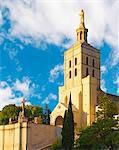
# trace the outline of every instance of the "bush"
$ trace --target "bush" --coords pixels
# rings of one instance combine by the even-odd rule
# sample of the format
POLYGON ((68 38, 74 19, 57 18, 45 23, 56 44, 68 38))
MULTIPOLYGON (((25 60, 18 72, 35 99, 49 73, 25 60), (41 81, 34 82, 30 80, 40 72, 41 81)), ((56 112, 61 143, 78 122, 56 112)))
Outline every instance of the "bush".
POLYGON ((60 150, 62 147, 62 143, 60 138, 57 138, 54 142, 51 147, 52 149, 53 150, 60 150))

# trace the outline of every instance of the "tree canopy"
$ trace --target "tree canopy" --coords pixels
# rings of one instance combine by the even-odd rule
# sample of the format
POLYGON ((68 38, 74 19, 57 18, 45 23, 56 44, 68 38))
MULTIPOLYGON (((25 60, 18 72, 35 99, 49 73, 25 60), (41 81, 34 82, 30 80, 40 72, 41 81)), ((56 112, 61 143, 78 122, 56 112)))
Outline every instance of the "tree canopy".
MULTIPOLYGON (((20 111, 22 111, 21 106, 15 106, 15 104, 10 104, 8 105, 7 105, 4 107, 0 113, 0 122, 1 126, 3 124, 8 124, 9 122, 9 118, 10 118, 15 121, 17 121, 18 117, 20 111)), ((34 121, 34 117, 39 117, 40 122, 42 123, 41 119, 42 121, 43 119, 42 120, 43 115, 43 111, 42 107, 39 106, 27 105, 25 107, 25 115, 27 118, 32 120, 33 121, 34 121)))
POLYGON ((77 141, 77 145, 79 148, 80 149, 87 149, 91 150, 96 149, 115 149, 115 150, 119 148, 118 146, 119 142, 119 128, 118 121, 114 119, 114 115, 118 113, 117 112, 116 105, 112 102, 110 101, 106 95, 104 95, 104 96, 100 98, 99 103, 99 108, 96 114, 96 122, 94 123, 90 126, 80 132, 80 135, 78 140, 77 141))
POLYGON ((118 114, 116 104, 105 95, 99 97, 98 106, 98 111, 96 113, 96 118, 97 120, 101 120, 109 118, 113 118, 114 115, 118 114))
POLYGON ((10 105, 6 105, 2 110, 0 113, 0 124, 8 124, 9 120, 9 118, 13 119, 13 120, 17 119, 18 113, 18 108, 13 104, 8 104, 10 105))

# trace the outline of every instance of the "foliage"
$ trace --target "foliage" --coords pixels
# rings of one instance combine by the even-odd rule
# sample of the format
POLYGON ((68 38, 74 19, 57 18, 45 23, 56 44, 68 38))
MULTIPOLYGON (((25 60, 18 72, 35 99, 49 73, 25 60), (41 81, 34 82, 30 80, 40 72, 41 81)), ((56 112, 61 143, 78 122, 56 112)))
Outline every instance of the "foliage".
POLYGON ((38 117, 42 115, 42 108, 40 106, 26 105, 25 108, 25 115, 27 118, 31 118, 38 117))
MULTIPOLYGON (((105 96, 101 98, 99 102, 99 108, 100 108, 96 114, 97 116, 97 121, 90 126, 85 129, 81 131, 79 139, 77 141, 77 145, 79 148, 80 149, 86 149, 90 150, 97 149, 116 149, 117 144, 119 144, 119 129, 117 119, 116 121, 113 117, 113 115, 117 113, 116 111, 116 107, 114 103, 109 100, 106 96, 105 96)), ((117 150, 119 148, 118 146, 117 150)))
POLYGON ((12 104, 5 106, 2 111, 3 115, 9 118, 15 119, 17 117, 18 113, 17 107, 13 104, 12 104))
POLYGON ((57 138, 54 142, 51 147, 52 149, 53 150, 58 150, 62 148, 62 143, 60 138, 57 138))
POLYGON ((10 105, 6 105, 0 113, 0 124, 8 124, 9 120, 9 118, 14 119, 12 120, 16 120, 18 115, 18 110, 16 106, 12 104, 8 104, 10 105))
POLYGON ((117 128, 117 121, 113 119, 109 119, 105 120, 102 120, 93 124, 92 126, 88 127, 84 130, 82 132, 77 142, 81 150, 82 149, 97 149, 113 147, 115 144, 119 144, 119 128, 117 128))
POLYGON ((116 104, 112 101, 105 95, 103 97, 102 95, 99 99, 98 106, 98 111, 96 113, 96 119, 99 120, 110 118, 112 118, 116 113, 117 115, 117 109, 116 104))
MULTIPOLYGON (((11 105, 6 105, 2 110, 0 113, 0 123, 1 125, 8 124, 9 122, 9 118, 13 119, 11 120, 16 120, 16 122, 20 111, 22 111, 22 110, 21 106, 15 106, 15 104, 9 104, 11 105)), ((27 118, 32 120, 33 121, 34 121, 34 117, 39 117, 38 119, 40 124, 41 123, 42 123, 43 110, 40 106, 26 105, 25 108, 25 115, 27 118)))
POLYGON ((74 121, 72 109, 71 97, 71 93, 70 95, 70 99, 68 109, 68 111, 65 111, 64 119, 62 133, 62 147, 65 149, 72 149, 74 142, 74 121))

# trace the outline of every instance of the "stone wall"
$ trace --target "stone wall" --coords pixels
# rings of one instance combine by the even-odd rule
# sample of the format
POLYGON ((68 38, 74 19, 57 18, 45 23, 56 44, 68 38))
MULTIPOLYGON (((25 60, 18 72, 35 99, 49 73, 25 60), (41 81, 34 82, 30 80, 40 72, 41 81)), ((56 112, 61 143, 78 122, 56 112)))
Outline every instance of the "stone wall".
POLYGON ((43 124, 37 125, 39 124, 30 123, 32 124, 28 124, 28 150, 39 150, 44 147, 52 144, 55 140, 57 138, 61 135, 61 128, 57 127, 58 126, 44 125, 43 124))
POLYGON ((55 126, 45 125, 32 123, 22 122, 24 123, 19 123, 7 125, 1 125, 0 128, 0 150, 39 150, 43 148, 44 147, 50 146, 54 141, 55 139, 61 135, 61 128, 55 126))
POLYGON ((19 123, 8 125, 1 125, 0 128, 0 150, 26 150, 26 144, 27 128, 27 122, 26 124, 25 122, 21 124, 19 123))

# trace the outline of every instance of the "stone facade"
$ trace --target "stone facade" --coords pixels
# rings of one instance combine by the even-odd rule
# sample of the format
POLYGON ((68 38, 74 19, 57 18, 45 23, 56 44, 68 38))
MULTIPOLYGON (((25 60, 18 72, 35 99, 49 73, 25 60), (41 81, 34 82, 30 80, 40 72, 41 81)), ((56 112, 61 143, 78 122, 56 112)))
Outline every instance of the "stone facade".
POLYGON ((55 139, 61 135, 61 128, 54 126, 38 124, 27 122, 23 122, 21 123, 17 123, 9 125, 1 125, 0 128, 0 150, 40 150, 45 148, 43 147, 51 146, 51 145, 55 140, 55 139))
POLYGON ((80 14, 80 23, 79 27, 76 31, 77 36, 77 40, 75 44, 64 53, 64 86, 60 87, 59 88, 59 102, 51 114, 50 119, 51 117, 51 125, 58 125, 58 122, 60 122, 60 126, 63 121, 65 109, 66 110, 68 109, 69 97, 69 96, 71 92, 72 104, 73 108, 74 120, 75 124, 79 126, 80 127, 84 127, 91 124, 94 120, 95 119, 94 115, 96 110, 97 102, 97 95, 98 91, 100 88, 100 51, 92 46, 87 42, 87 35, 88 29, 85 28, 84 17, 84 11, 82 10, 80 14), (62 122, 61 120, 62 117, 62 122))

